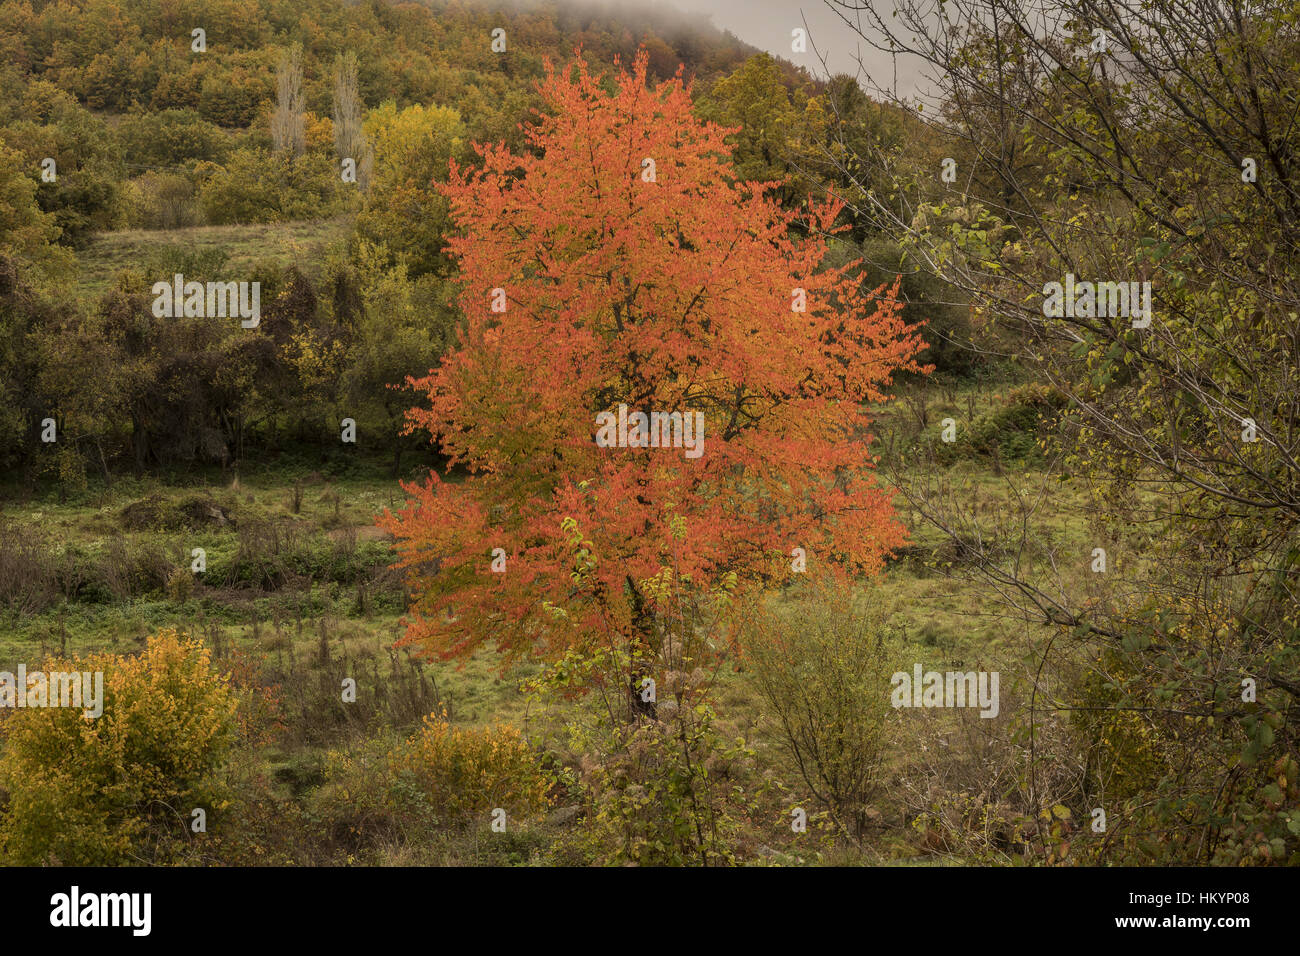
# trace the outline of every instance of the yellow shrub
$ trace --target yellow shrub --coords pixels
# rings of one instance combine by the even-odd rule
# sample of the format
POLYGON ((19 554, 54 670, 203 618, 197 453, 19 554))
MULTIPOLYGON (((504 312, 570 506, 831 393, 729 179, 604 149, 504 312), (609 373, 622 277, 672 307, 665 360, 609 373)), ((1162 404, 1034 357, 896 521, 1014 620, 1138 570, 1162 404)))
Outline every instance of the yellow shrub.
POLYGON ((536 756, 516 728, 503 724, 481 729, 453 727, 443 715, 429 715, 422 729, 390 756, 390 767, 398 787, 413 789, 433 812, 443 818, 467 822, 481 817, 485 823, 494 809, 503 807, 509 816, 538 813, 547 806, 547 780, 537 764, 536 756))
POLYGON ((0 784, 9 799, 0 819, 0 856, 10 864, 110 865, 131 862, 163 862, 175 857, 193 836, 190 830, 192 810, 202 807, 209 818, 225 801, 217 773, 233 739, 236 701, 225 680, 213 669, 207 649, 167 628, 149 639, 143 655, 132 657, 104 654, 66 661, 47 660, 45 671, 103 672, 103 714, 89 719, 76 707, 30 707, 9 711, 1 724, 0 784))

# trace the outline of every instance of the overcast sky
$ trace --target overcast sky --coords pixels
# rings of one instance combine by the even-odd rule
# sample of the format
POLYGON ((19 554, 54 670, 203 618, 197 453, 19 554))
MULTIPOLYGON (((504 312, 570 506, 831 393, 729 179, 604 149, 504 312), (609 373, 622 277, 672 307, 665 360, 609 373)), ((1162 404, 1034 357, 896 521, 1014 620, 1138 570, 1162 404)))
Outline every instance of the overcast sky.
MULTIPOLYGON (((827 72, 820 61, 823 57, 832 72, 857 73, 859 55, 878 85, 889 87, 897 83, 897 91, 904 96, 912 95, 922 81, 916 65, 899 59, 896 72, 891 58, 867 45, 824 0, 659 0, 661 5, 709 15, 716 26, 731 32, 744 41, 807 68, 819 76, 827 72), (811 42, 806 55, 791 51, 791 30, 806 27, 811 42)), ((863 3, 874 3, 886 17, 893 6, 892 0, 856 0, 863 3)))

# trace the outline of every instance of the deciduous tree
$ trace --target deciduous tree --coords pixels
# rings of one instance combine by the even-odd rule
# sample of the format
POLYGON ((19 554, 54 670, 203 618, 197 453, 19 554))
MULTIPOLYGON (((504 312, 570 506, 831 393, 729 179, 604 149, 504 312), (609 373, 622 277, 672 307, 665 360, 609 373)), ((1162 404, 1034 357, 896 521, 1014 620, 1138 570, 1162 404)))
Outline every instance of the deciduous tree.
POLYGON ((598 634, 655 650, 657 607, 667 596, 722 600, 791 572, 791 551, 803 547, 813 566, 872 573, 906 536, 891 507, 891 493, 873 480, 868 402, 882 400, 896 370, 916 367, 917 337, 905 329, 891 287, 864 293, 846 268, 824 268, 825 233, 840 209, 834 202, 810 209, 808 239, 791 236, 796 214, 782 209, 761 187, 736 182, 724 129, 697 119, 681 77, 647 89, 645 54, 608 82, 578 61, 570 74, 549 71, 540 88, 549 112, 528 132, 530 149, 517 156, 501 145, 481 147, 484 167, 476 173, 454 163, 444 192, 461 231, 449 246, 460 272, 465 323, 458 345, 429 376, 411 382, 430 402, 410 412, 409 427, 429 431, 466 478, 407 485, 408 506, 380 520, 393 533, 415 597, 406 638, 449 656, 492 642, 508 655, 557 652, 598 634), (596 415, 627 409, 704 417, 702 455, 674 447, 600 447, 596 415))

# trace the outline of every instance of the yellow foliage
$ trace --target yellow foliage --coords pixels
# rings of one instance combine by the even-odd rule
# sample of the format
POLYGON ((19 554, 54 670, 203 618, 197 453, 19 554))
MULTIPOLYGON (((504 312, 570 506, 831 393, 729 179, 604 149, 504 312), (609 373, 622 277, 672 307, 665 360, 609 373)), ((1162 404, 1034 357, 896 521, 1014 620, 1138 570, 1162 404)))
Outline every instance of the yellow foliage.
POLYGON ((422 731, 412 736, 392 757, 391 766, 396 775, 405 776, 423 790, 440 815, 458 819, 487 818, 493 809, 500 807, 519 813, 538 812, 547 806, 547 781, 539 771, 533 752, 516 728, 502 723, 483 729, 453 727, 442 714, 426 716, 422 731))
POLYGON ((4 748, 0 761, 0 785, 8 794, 8 804, 0 819, 0 857, 10 864, 106 865, 164 861, 190 838, 191 811, 203 807, 209 814, 223 802, 225 792, 216 774, 233 740, 236 699, 226 681, 213 667, 206 647, 167 628, 149 639, 141 656, 102 654, 68 660, 47 659, 45 671, 102 673, 102 715, 91 719, 79 707, 29 707, 11 710, 0 725, 4 748))
POLYGON ((306 147, 309 151, 322 150, 332 150, 334 146, 334 125, 332 119, 328 117, 319 117, 309 111, 304 114, 305 135, 306 147))
POLYGON ((549 780, 537 762, 537 757, 516 728, 502 724, 480 729, 454 727, 443 712, 427 716, 420 731, 401 742, 376 737, 346 752, 330 752, 327 762, 327 781, 316 796, 316 813, 357 837, 395 830, 405 832, 407 825, 488 824, 494 809, 505 809, 508 821, 533 816, 548 807, 549 780))

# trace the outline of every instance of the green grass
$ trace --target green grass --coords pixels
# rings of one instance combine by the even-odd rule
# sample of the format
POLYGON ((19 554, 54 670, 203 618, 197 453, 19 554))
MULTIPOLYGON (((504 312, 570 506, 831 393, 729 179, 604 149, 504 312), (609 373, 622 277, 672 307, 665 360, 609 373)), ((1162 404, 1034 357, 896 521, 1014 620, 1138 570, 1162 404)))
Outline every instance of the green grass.
POLYGON ((244 275, 259 263, 273 262, 282 266, 324 262, 326 251, 345 242, 349 229, 348 217, 327 220, 258 224, 190 227, 167 230, 126 230, 96 235, 79 254, 78 285, 82 294, 97 295, 106 290, 124 269, 139 268, 171 247, 183 248, 193 257, 201 260, 204 255, 224 254, 224 270, 244 275))
MULTIPOLYGON (((379 602, 366 614, 358 610, 357 582, 379 576, 394 557, 373 521, 384 508, 400 508, 405 496, 381 462, 366 462, 344 476, 323 475, 306 465, 284 464, 223 476, 219 473, 142 479, 125 477, 63 501, 49 488, 23 501, 10 494, 2 516, 17 536, 44 541, 71 561, 106 561, 112 547, 186 557, 195 546, 206 549, 209 570, 204 583, 189 600, 175 600, 159 586, 120 600, 60 600, 44 612, 26 617, 0 612, 0 654, 30 656, 52 647, 73 650, 130 648, 159 627, 176 626, 213 634, 263 654, 267 636, 293 631, 294 650, 313 646, 322 618, 342 621, 351 640, 384 647, 400 634, 400 601, 379 602), (301 583, 271 590, 252 586, 258 569, 240 561, 239 533, 229 526, 176 527, 182 505, 199 498, 218 503, 241 528, 262 521, 290 526, 294 539, 290 568, 301 578, 312 577, 310 592, 301 583), (126 528, 123 513, 144 503, 158 513, 158 527, 126 528), (295 512, 295 483, 301 483, 301 497, 295 512)), ((895 503, 911 535, 911 547, 877 579, 860 585, 880 592, 893 626, 917 660, 935 663, 986 660, 997 654, 1011 632, 1023 635, 1023 626, 1009 620, 983 584, 963 578, 941 531, 926 523, 901 495, 895 503)), ((436 664, 441 682, 460 702, 466 720, 511 719, 522 711, 514 680, 503 680, 490 650, 462 664, 436 664)), ((1009 485, 980 457, 943 468, 948 504, 986 527, 995 541, 998 517, 1012 500, 1009 485)), ((1092 546, 1084 502, 1072 484, 1052 481, 1046 487, 1056 500, 1033 515, 1035 542, 1049 543, 1085 571, 1092 546)), ((894 431, 898 448, 927 436, 941 417, 962 413, 989 416, 1004 406, 992 388, 982 386, 928 394, 930 425, 923 433, 914 413, 900 403, 880 410, 878 429, 894 431)), ((1035 486, 1042 475, 1012 464, 1014 480, 1035 486)))
MULTIPOLYGON (((172 594, 160 583, 139 587, 128 598, 97 591, 55 601, 41 613, 22 615, 0 610, 0 662, 36 664, 46 652, 135 651, 150 634, 168 626, 186 630, 226 656, 234 649, 258 663, 266 680, 278 685, 292 737, 244 755, 287 801, 310 789, 326 752, 378 727, 409 734, 420 715, 405 709, 397 718, 377 716, 363 728, 339 717, 336 684, 341 673, 355 674, 362 695, 394 694, 390 649, 403 633, 400 579, 388 567, 394 553, 373 520, 385 508, 400 508, 405 496, 383 461, 356 460, 335 474, 320 473, 307 458, 286 453, 274 466, 245 467, 239 477, 213 470, 140 478, 125 476, 73 495, 50 488, 0 487, 0 520, 21 539, 41 541, 87 575, 124 553, 175 555, 179 567, 194 546, 206 549, 209 575, 190 597, 172 594), (270 589, 252 586, 256 574, 241 564, 239 530, 261 522, 292 527, 291 564, 296 577, 270 589), (237 524, 185 525, 195 499, 218 504, 237 524), (358 589, 363 581, 371 584, 370 607, 362 609, 358 589)), ((998 603, 987 585, 964 576, 961 555, 900 496, 895 505, 912 538, 908 549, 878 577, 856 585, 876 592, 899 641, 899 659, 931 669, 999 669, 1010 682, 1026 649, 1027 627, 998 603)), ((457 724, 480 726, 502 721, 542 735, 554 730, 556 712, 543 719, 519 685, 541 668, 530 663, 503 669, 495 651, 484 648, 462 662, 427 660, 417 665, 457 724)), ((1008 521, 1015 483, 1037 490, 1044 477, 1025 461, 1005 462, 1006 481, 986 455, 957 455, 955 460, 903 471, 910 481, 929 480, 947 511, 979 525, 994 547, 1007 544, 1018 527, 1008 521)), ((1052 480, 1029 522, 1033 548, 1023 558, 1043 574, 1053 571, 1042 547, 1050 546, 1064 575, 1086 576, 1094 536, 1086 500, 1077 482, 1052 480)), ((1007 406, 997 385, 927 394, 928 425, 922 430, 915 408, 898 404, 878 410, 877 434, 893 436, 893 455, 908 456, 936 437, 942 416, 995 420, 1007 406)), ((715 698, 730 727, 772 760, 781 749, 762 702, 745 675, 724 665, 715 698)), ((923 853, 906 828, 894 828, 870 851, 854 851, 844 862, 903 862, 923 853)), ((907 713, 898 720, 903 733, 930 733, 959 719, 951 713, 907 713)), ((902 775, 915 757, 909 737, 887 759, 888 772, 902 775)))

